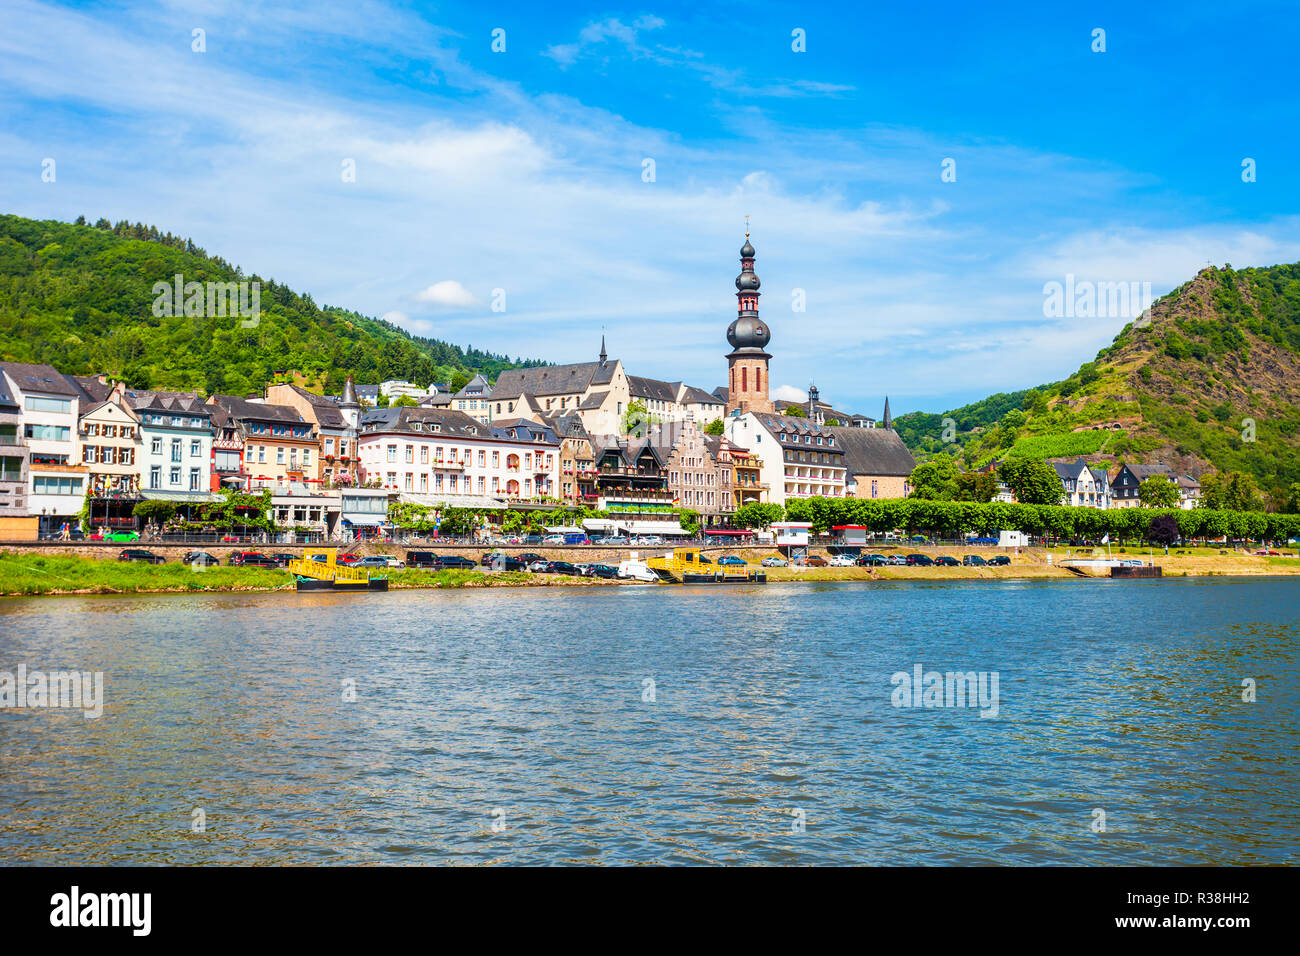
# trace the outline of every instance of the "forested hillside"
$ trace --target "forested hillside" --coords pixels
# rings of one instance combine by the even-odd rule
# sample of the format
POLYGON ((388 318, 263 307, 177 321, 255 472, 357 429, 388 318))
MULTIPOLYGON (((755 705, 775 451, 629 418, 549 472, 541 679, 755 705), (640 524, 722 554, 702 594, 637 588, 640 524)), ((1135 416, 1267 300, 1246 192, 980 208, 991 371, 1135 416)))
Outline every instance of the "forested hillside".
POLYGON ((190 241, 142 224, 39 221, 0 215, 0 360, 53 363, 60 371, 77 374, 103 372, 136 386, 241 394, 259 391, 268 380, 291 378, 336 393, 349 373, 360 383, 405 378, 422 385, 480 371, 492 380, 503 368, 542 364, 413 336, 389 323, 340 308, 317 305, 311 297, 210 255, 190 241), (238 318, 155 317, 153 283, 171 282, 176 273, 194 282, 260 281, 261 316, 255 328, 244 328, 238 318))

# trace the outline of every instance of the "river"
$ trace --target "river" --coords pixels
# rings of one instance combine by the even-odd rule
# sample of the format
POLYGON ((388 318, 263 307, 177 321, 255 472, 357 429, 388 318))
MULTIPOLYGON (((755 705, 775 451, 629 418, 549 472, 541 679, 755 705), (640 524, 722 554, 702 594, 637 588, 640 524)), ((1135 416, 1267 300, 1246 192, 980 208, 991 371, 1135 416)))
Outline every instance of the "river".
POLYGON ((7 862, 102 864, 312 863, 1221 864, 1296 863, 1298 832, 1300 581, 1274 578, 1206 578, 1145 581, 979 581, 717 587, 543 588, 343 594, 245 594, 16 599, 0 600, 0 669, 103 672, 103 716, 43 707, 0 710, 0 853, 7 862), (972 707, 941 687, 938 707, 899 685, 929 671, 982 673, 986 695, 972 707))

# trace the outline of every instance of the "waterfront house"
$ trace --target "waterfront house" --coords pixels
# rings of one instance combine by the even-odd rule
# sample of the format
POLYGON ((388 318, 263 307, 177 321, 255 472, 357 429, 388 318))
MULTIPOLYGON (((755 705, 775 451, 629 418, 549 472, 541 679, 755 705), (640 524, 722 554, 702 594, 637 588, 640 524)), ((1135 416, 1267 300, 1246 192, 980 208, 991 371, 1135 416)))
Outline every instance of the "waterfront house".
POLYGON ((848 478, 846 493, 852 497, 867 499, 902 498, 910 493, 909 478, 915 466, 915 460, 901 439, 892 428, 856 425, 826 427, 843 451, 843 458, 848 478))
POLYGON ((1048 462, 1056 472, 1062 483, 1064 505, 1079 507, 1091 507, 1106 510, 1112 506, 1112 493, 1108 474, 1105 467, 1094 467, 1081 458, 1073 462, 1064 462, 1056 461, 1048 462))
MULTIPOLYGON (((85 404, 79 418, 79 434, 82 463, 87 467, 87 521, 92 530, 107 527, 111 530, 136 528, 134 506, 141 498, 139 457, 141 441, 138 415, 126 402, 124 384, 118 383, 108 388, 103 400, 85 404)), ((94 386, 78 380, 85 391, 94 386)), ((205 462, 203 480, 207 478, 205 462)), ((104 394, 100 389, 93 389, 98 394, 104 394)))
MULTIPOLYGON (((588 433, 611 434, 619 431, 630 400, 629 381, 620 361, 608 358, 603 339, 597 361, 506 370, 500 374, 478 417, 482 422, 499 415, 527 417, 520 403, 526 395, 542 416, 578 412, 588 433)), ((466 409, 472 415, 474 410, 466 409)))
POLYGON ((835 429, 805 418, 761 412, 742 412, 735 411, 725 419, 725 433, 729 441, 752 450, 762 462, 761 481, 769 486, 769 501, 784 505, 788 499, 813 496, 844 497, 847 492, 848 475, 843 448, 835 429))
POLYGON ((1111 480, 1113 503, 1115 508, 1141 507, 1139 493, 1141 482, 1153 476, 1162 476, 1176 485, 1179 491, 1179 509, 1188 510, 1196 507, 1200 498, 1200 482, 1188 475, 1177 475, 1165 464, 1126 464, 1121 466, 1111 480))
MULTIPOLYGON (((307 421, 315 425, 320 447, 315 457, 316 465, 314 473, 309 476, 328 488, 338 483, 346 485, 354 484, 356 477, 356 459, 354 454, 357 416, 347 416, 340 403, 292 384, 277 384, 267 388, 266 402, 292 407, 307 421)), ((343 401, 348 401, 350 385, 345 384, 343 401)))
POLYGON ((0 371, 0 525, 8 518, 28 515, 28 450, 23 438, 22 409, 21 401, 8 384, 7 377, 0 371))
POLYGON ((248 491, 297 483, 320 484, 316 470, 320 449, 317 427, 292 406, 226 395, 214 394, 208 398, 208 404, 221 407, 235 423, 236 432, 243 443, 243 460, 248 491))
POLYGON ((0 362, 0 371, 5 379, 5 389, 21 410, 22 438, 28 452, 27 486, 25 494, 29 514, 41 516, 38 526, 41 533, 55 531, 65 522, 72 523, 83 506, 88 469, 81 463, 77 442, 77 434, 81 395, 74 382, 49 365, 0 362))
POLYGON ((141 496, 148 499, 170 500, 179 503, 200 503, 212 500, 212 427, 210 410, 198 395, 182 392, 135 390, 127 388, 124 393, 125 403, 138 421, 140 440, 138 455, 141 496))

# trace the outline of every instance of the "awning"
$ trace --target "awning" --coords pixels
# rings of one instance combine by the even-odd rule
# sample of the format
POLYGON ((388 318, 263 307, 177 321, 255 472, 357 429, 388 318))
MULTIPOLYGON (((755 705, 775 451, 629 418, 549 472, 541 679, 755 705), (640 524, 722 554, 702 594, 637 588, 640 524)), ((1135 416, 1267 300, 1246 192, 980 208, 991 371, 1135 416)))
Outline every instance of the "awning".
POLYGON ((617 523, 613 519, 595 518, 589 518, 583 520, 582 524, 585 529, 593 531, 612 531, 617 527, 617 523))
POLYGON ((222 500, 221 496, 211 492, 191 491, 173 491, 148 489, 142 492, 144 498, 151 500, 158 500, 182 503, 206 503, 222 500))
POLYGON ((343 524, 355 526, 379 526, 385 522, 385 518, 378 515, 365 515, 357 514, 349 517, 345 516, 342 520, 343 524))
POLYGON ((555 526, 546 528, 549 533, 556 534, 579 534, 583 532, 583 528, 571 526, 555 526))
POLYGON ((665 522, 633 522, 620 523, 626 529, 632 534, 643 535, 676 536, 683 536, 689 533, 677 524, 665 522))
POLYGON ((398 502, 416 504, 434 508, 445 505, 449 507, 470 508, 506 509, 506 502, 486 495, 479 496, 475 495, 408 493, 402 493, 398 495, 398 502))

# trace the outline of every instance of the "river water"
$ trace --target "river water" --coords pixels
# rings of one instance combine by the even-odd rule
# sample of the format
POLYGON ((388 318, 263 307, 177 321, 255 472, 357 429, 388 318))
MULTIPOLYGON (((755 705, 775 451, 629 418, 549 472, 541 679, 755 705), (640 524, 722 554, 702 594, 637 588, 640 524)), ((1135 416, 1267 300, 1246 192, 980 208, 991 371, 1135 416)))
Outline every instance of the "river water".
POLYGON ((359 594, 84 597, 0 600, 0 669, 103 671, 103 716, 39 707, 0 710, 0 856, 9 863, 307 863, 1228 864, 1295 863, 1299 857, 1300 581, 1208 578, 1153 581, 1003 581, 693 587, 549 588, 359 594), (984 701, 915 698, 893 680, 931 671, 984 673, 984 701), (1246 679, 1255 681, 1255 701, 1242 700, 1246 679))

